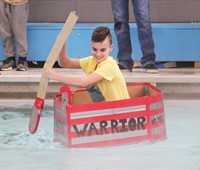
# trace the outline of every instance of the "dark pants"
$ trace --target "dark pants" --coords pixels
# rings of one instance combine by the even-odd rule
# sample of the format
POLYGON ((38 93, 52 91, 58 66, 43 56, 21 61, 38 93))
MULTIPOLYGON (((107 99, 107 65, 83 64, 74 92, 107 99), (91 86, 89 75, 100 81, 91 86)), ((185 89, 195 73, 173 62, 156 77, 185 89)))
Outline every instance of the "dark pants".
MULTIPOLYGON (((130 37, 129 16, 129 0, 111 0, 112 4, 112 8, 114 19, 114 23, 115 23, 114 27, 118 43, 118 46, 119 50, 117 58, 118 58, 119 62, 131 68, 133 65, 133 59, 131 58, 132 50, 132 46, 130 37)), ((155 58, 156 58, 154 50, 154 44, 152 35, 152 31, 150 19, 150 0, 132 0, 132 3, 136 22, 138 30, 138 35, 142 53, 143 55, 141 59, 141 64, 144 65, 151 63, 155 64, 155 58)))

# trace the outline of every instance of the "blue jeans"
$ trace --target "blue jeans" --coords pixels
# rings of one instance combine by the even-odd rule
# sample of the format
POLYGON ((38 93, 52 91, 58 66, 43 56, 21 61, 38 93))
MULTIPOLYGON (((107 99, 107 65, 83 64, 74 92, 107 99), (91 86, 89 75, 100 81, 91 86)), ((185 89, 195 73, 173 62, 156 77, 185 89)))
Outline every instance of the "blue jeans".
MULTIPOLYGON (((118 43, 118 46, 119 50, 117 58, 118 58, 119 62, 131 68, 132 68, 133 64, 133 59, 131 58, 132 50, 132 46, 130 37, 129 16, 129 0, 111 0, 112 4, 112 10, 114 18, 114 24, 115 22, 114 28, 116 35, 118 43)), ((151 63, 154 64, 155 62, 155 58, 156 58, 154 50, 154 43, 152 35, 152 29, 150 19, 150 0, 132 0, 132 3, 136 22, 138 30, 138 35, 142 53, 143 55, 141 59, 141 64, 144 65, 151 63)))

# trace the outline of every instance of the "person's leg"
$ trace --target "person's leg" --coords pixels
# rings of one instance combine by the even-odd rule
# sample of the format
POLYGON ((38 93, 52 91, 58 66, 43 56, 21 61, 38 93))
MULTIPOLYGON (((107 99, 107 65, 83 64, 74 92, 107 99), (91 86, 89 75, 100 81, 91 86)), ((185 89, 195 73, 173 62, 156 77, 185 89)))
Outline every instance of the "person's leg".
POLYGON ((4 53, 6 58, 11 57, 15 57, 15 53, 14 40, 14 36, 10 23, 10 11, 9 4, 5 3, 2 1, 0 1, 0 32, 2 40, 2 44, 4 48, 4 53))
POLYGON ((134 9, 134 13, 138 29, 138 33, 139 41, 140 43, 143 56, 141 59, 141 64, 144 66, 148 64, 155 64, 155 60, 156 56, 154 50, 154 43, 152 35, 152 29, 150 19, 150 0, 132 0, 133 7, 134 9))
POLYGON ((20 5, 12 6, 12 21, 13 21, 11 25, 16 39, 17 51, 19 57, 27 57, 28 52, 27 49, 27 29, 26 25, 28 17, 28 4, 22 4, 24 5, 20 5))
POLYGON ((28 70, 27 56, 28 52, 27 47, 27 29, 26 25, 28 17, 28 3, 26 3, 26 4, 14 6, 12 6, 12 17, 13 21, 11 25, 12 25, 13 31, 16 39, 17 51, 19 58, 18 62, 17 63, 17 70, 20 71, 24 71, 28 70))
POLYGON ((111 0, 112 4, 112 10, 114 18, 114 24, 115 22, 114 29, 116 34, 118 45, 118 49, 119 49, 117 57, 119 62, 131 71, 132 71, 133 63, 133 61, 131 57, 132 49, 131 41, 130 36, 129 17, 128 5, 129 5, 128 0, 111 0))
POLYGON ((0 33, 2 40, 2 44, 4 48, 4 53, 6 58, 3 62, 3 64, 1 68, 2 71, 6 71, 16 67, 15 58, 15 52, 14 39, 14 35, 10 25, 10 17, 9 19, 10 13, 10 5, 1 1, 0 2, 0 33))

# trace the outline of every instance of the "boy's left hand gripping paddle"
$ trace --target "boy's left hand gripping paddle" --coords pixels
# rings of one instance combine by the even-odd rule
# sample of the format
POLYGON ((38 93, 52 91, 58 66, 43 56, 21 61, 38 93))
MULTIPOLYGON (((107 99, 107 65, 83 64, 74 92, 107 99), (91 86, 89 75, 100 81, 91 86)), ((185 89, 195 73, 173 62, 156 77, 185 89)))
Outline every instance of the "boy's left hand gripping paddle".
POLYGON ((34 104, 31 115, 30 114, 29 131, 32 135, 33 134, 35 133, 38 127, 40 118, 40 114, 43 108, 44 104, 45 97, 48 84, 48 80, 45 76, 45 70, 48 68, 52 68, 57 58, 67 39, 75 24, 78 19, 78 17, 74 12, 70 12, 70 13, 60 33, 57 38, 51 51, 44 65, 40 82, 34 104))

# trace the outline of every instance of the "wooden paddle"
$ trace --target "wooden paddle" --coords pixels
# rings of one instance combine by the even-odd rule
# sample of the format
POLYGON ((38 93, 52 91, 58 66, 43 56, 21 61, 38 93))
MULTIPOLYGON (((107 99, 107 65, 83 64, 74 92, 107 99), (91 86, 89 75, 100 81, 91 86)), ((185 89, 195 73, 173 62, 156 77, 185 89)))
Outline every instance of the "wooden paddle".
POLYGON ((75 24, 78 19, 78 16, 74 13, 76 12, 70 12, 70 13, 61 31, 56 40, 52 49, 44 65, 42 72, 42 74, 38 89, 36 98, 33 106, 31 116, 30 114, 29 131, 32 135, 33 134, 35 133, 38 127, 40 118, 40 114, 43 108, 48 84, 48 80, 45 76, 45 70, 48 68, 52 68, 57 58, 67 39, 75 24))

